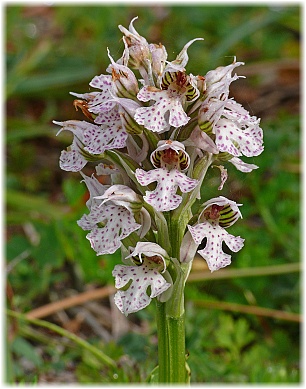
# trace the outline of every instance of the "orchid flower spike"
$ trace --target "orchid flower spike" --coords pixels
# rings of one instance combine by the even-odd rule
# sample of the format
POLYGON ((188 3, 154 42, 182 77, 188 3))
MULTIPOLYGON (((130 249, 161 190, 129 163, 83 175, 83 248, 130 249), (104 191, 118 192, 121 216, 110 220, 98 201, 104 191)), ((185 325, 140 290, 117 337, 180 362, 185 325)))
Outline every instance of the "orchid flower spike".
POLYGON ((237 67, 244 64, 235 60, 231 64, 208 71, 205 75, 188 74, 186 70, 189 59, 187 52, 192 44, 202 38, 193 39, 187 42, 173 61, 169 61, 166 48, 160 43, 150 43, 135 30, 134 23, 137 17, 130 22, 128 29, 119 25, 124 46, 123 52, 119 60, 114 60, 107 47, 109 63, 105 74, 96 75, 89 83, 89 91, 82 93, 70 92, 75 98, 73 106, 81 110, 87 121, 73 120, 53 122, 61 127, 58 134, 68 130, 73 136, 72 144, 60 154, 60 167, 65 170, 80 173, 89 191, 89 198, 86 202, 87 210, 77 223, 87 234, 86 238, 97 255, 113 254, 120 248, 123 263, 114 267, 113 274, 118 291, 115 296, 115 302, 120 311, 126 315, 144 308, 156 297, 159 302, 171 301, 167 306, 168 312, 179 317, 182 312, 181 305, 176 310, 175 302, 188 275, 196 252, 205 259, 211 272, 231 264, 231 255, 223 251, 223 243, 233 252, 238 252, 244 245, 243 237, 230 235, 227 231, 241 216, 239 205, 223 196, 215 197, 205 202, 200 198, 206 194, 204 180, 209 167, 217 167, 220 185, 215 189, 221 191, 226 183, 229 172, 224 164, 229 161, 241 172, 250 172, 259 167, 245 162, 240 158, 259 156, 263 150, 263 132, 258 118, 253 116, 230 96, 231 83, 241 77, 235 73, 237 67), (86 166, 86 171, 96 171, 97 177, 81 172, 86 166))

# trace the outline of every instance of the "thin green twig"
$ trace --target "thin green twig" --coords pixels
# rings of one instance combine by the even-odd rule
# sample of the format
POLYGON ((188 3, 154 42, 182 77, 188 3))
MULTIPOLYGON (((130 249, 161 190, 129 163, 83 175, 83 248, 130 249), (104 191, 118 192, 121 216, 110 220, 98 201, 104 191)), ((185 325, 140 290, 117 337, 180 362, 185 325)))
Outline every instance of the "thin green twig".
POLYGON ((99 360, 110 367, 117 368, 116 362, 105 354, 100 350, 81 338, 74 334, 52 323, 38 319, 32 319, 27 317, 23 314, 11 310, 7 310, 7 314, 12 317, 16 318, 19 320, 27 322, 31 324, 46 328, 64 337, 69 339, 75 343, 82 348, 87 350, 97 357, 99 360))

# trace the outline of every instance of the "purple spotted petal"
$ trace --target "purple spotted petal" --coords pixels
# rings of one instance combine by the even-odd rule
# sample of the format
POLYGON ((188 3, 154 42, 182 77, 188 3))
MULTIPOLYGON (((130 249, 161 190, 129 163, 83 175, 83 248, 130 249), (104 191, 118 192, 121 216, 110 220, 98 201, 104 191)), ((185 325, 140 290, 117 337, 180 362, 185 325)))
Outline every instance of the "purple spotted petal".
POLYGON ((60 164, 60 169, 67 171, 77 172, 81 170, 87 164, 87 160, 83 157, 79 150, 81 150, 83 145, 82 144, 79 140, 75 138, 73 141, 72 145, 70 146, 70 150, 64 150, 61 152, 59 165, 60 164))
POLYGON ((167 131, 169 128, 169 124, 165 117, 170 108, 170 103, 168 97, 167 91, 165 91, 150 87, 145 87, 140 90, 137 97, 140 101, 144 101, 155 100, 156 104, 152 106, 146 107, 141 107, 137 109, 134 118, 137 123, 152 131, 161 133, 167 131))
POLYGON ((105 126, 98 126, 92 127, 84 132, 84 142, 86 147, 83 149, 93 154, 100 154, 109 149, 118 149, 122 148, 126 146, 127 133, 125 131, 122 127, 120 118, 116 121, 109 127, 105 126))
POLYGON ((184 125, 187 124, 190 118, 185 112, 180 101, 176 100, 172 100, 171 103, 170 113, 169 122, 170 125, 175 127, 179 127, 184 125))
POLYGON ((98 201, 94 199, 95 202, 91 204, 90 213, 88 214, 84 214, 81 218, 81 219, 77 221, 77 223, 82 229, 86 231, 94 229, 97 225, 99 223, 105 224, 103 222, 107 221, 106 220, 104 216, 103 208, 99 207, 98 202, 98 201))
POLYGON ((102 99, 103 95, 105 98, 108 98, 110 89, 112 84, 112 79, 111 75, 105 75, 101 74, 103 75, 96 76, 93 78, 89 84, 89 85, 93 87, 101 90, 102 91, 98 93, 102 99))
MULTIPOLYGON (((121 245, 121 240, 128 236, 134 231, 138 230, 141 226, 135 222, 133 215, 124 207, 115 205, 100 206, 99 222, 105 225, 103 227, 95 226, 86 237, 90 242, 93 249, 100 255, 108 253, 111 254, 115 252, 121 245)), ((98 217, 94 212, 93 217, 98 217)))
POLYGON ((164 103, 162 107, 151 106, 149 107, 142 107, 137 109, 134 118, 137 123, 143 126, 153 132, 164 133, 162 132, 168 131, 170 126, 168 122, 165 117, 165 115, 169 109, 168 105, 168 101, 164 100, 164 103))
POLYGON ((180 92, 176 87, 170 87, 166 90, 160 90, 149 86, 141 89, 137 96, 140 101, 144 101, 155 100, 156 102, 153 106, 137 108, 134 118, 137 123, 154 132, 163 133, 169 129, 169 125, 176 127, 185 125, 190 119, 185 112, 182 105, 186 99, 185 94, 180 92))
POLYGON ((93 121, 97 124, 111 124, 113 120, 118 120, 120 117, 118 111, 117 103, 112 100, 110 100, 102 104, 96 106, 95 109, 89 109, 89 112, 90 111, 97 115, 93 121))
POLYGON ((220 119, 215 126, 216 141, 215 141, 218 148, 221 152, 227 152, 232 155, 236 157, 241 156, 242 154, 248 157, 257 156, 263 151, 262 138, 261 136, 262 132, 261 128, 257 125, 247 129, 241 130, 235 123, 230 120, 224 119, 220 119), (237 143, 239 147, 235 147, 237 143))
POLYGON ((92 80, 89 85, 95 88, 101 89, 99 90, 101 91, 97 93, 94 98, 90 100, 88 105, 89 107, 89 111, 96 114, 103 113, 109 111, 115 107, 116 103, 110 100, 112 99, 111 91, 112 83, 112 77, 109 75, 101 75, 99 76, 95 76, 92 80))
POLYGON ((167 211, 172 210, 178 207, 182 200, 181 196, 176 194, 178 186, 182 192, 189 192, 197 186, 198 182, 197 180, 189 178, 183 173, 175 169, 169 171, 165 169, 159 168, 147 172, 141 169, 136 169, 135 175, 139 183, 143 186, 145 186, 153 182, 157 181, 157 185, 154 191, 146 191, 146 196, 143 197, 145 201, 159 211, 167 211))
POLYGON ((112 273, 115 278, 115 284, 116 288, 121 288, 127 285, 130 281, 132 281, 128 289, 124 291, 122 290, 118 291, 115 296, 115 302, 119 310, 126 315, 141 310, 150 304, 152 298, 158 296, 168 289, 171 286, 158 271, 155 263, 148 260, 145 260, 141 266, 134 266, 116 265, 112 273), (146 294, 149 287, 151 291, 150 295, 146 294))
POLYGON ((89 128, 93 125, 85 121, 71 120, 67 120, 69 121, 61 122, 53 121, 53 123, 62 126, 57 135, 63 131, 69 130, 74 135, 72 145, 68 149, 61 152, 60 161, 60 166, 63 170, 76 172, 81 170, 87 163, 87 161, 83 155, 82 150, 84 146, 84 131, 89 128))
POLYGON ((195 226, 187 226, 195 242, 200 245, 203 239, 207 237, 207 242, 205 248, 198 251, 199 254, 205 259, 210 270, 212 272, 229 265, 231 262, 231 256, 222 251, 222 242, 224 241, 229 248, 234 252, 238 252, 242 248, 244 244, 244 240, 240 236, 236 237, 230 234, 224 229, 218 225, 213 225, 206 221, 195 226))

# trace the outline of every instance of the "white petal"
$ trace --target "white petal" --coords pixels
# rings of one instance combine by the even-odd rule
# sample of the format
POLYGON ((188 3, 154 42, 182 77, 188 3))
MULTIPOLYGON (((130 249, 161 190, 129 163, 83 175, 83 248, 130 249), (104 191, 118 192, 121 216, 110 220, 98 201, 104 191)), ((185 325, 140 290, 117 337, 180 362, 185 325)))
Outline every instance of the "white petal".
POLYGON ((121 124, 121 120, 120 120, 113 123, 111 127, 101 126, 96 126, 85 131, 84 134, 84 143, 87 146, 83 149, 93 154, 102 154, 105 150, 114 149, 119 149, 125 147, 126 143, 127 135, 121 124))
POLYGON ((137 123, 143 126, 153 132, 164 133, 162 132, 168 131, 170 126, 165 117, 166 112, 168 111, 168 107, 162 111, 155 106, 151 106, 149 107, 142 107, 137 109, 134 118, 137 123))
POLYGON ((86 206, 91 210, 92 205, 99 205, 98 201, 94 199, 96 196, 100 196, 103 195, 108 186, 101 183, 93 175, 89 177, 90 176, 87 176, 81 172, 80 172, 88 189, 90 194, 90 199, 86 202, 86 206))
POLYGON ((227 169, 223 168, 225 167, 221 165, 212 165, 212 167, 215 167, 219 169, 221 174, 221 180, 220 184, 218 188, 218 190, 222 190, 225 182, 226 182, 227 178, 228 178, 227 169))
POLYGON ((254 164, 248 164, 243 161, 239 158, 235 157, 232 157, 228 162, 232 163, 238 170, 246 173, 250 172, 253 170, 258 168, 258 166, 254 164))
POLYGON ((111 200, 114 204, 122 206, 132 212, 133 209, 139 211, 143 203, 139 195, 134 192, 131 188, 125 185, 117 184, 111 186, 105 191, 103 195, 95 197, 96 200, 101 199, 103 200, 101 205, 111 200))
POLYGON ((63 170, 76 172, 81 170, 87 163, 86 159, 83 155, 82 151, 84 147, 84 131, 93 125, 85 121, 69 120, 70 121, 61 122, 53 121, 53 123, 62 126, 58 133, 58 134, 62 132, 67 130, 72 132, 74 137, 72 144, 68 149, 61 152, 60 161, 60 166, 63 170))
POLYGON ((174 61, 170 62, 166 67, 165 72, 168 71, 184 71, 184 69, 188 62, 189 56, 188 58, 187 50, 191 45, 194 42, 198 40, 203 40, 203 38, 195 38, 187 43, 183 48, 174 61))
POLYGON ((104 163, 100 163, 95 167, 97 176, 98 175, 107 175, 107 176, 112 174, 116 174, 120 172, 119 169, 112 165, 105 165, 104 163))
POLYGON ((241 156, 242 154, 248 157, 256 156, 260 154, 263 150, 261 133, 262 131, 258 125, 245 129, 240 129, 235 123, 230 120, 226 119, 221 119, 215 124, 216 144, 219 150, 223 152, 227 152, 235 157, 241 156), (236 147, 235 142, 240 147, 236 147))
POLYGON ((222 247, 222 243, 223 241, 227 244, 229 248, 236 252, 240 250, 243 246, 244 239, 229 234, 226 230, 221 227, 217 225, 213 225, 208 222, 204 222, 193 227, 188 225, 188 228, 195 242, 200 245, 203 239, 207 237, 207 242, 205 248, 198 251, 198 252, 206 261, 209 268, 212 272, 228 265, 231 263, 231 256, 223 252, 222 247))
POLYGON ((137 242, 136 246, 133 251, 127 258, 139 256, 139 260, 140 259, 142 254, 147 257, 159 256, 162 260, 164 264, 163 268, 165 271, 166 265, 165 259, 169 259, 169 257, 166 251, 159 245, 155 243, 151 242, 137 242))
POLYGON ((187 263, 191 262, 194 258, 195 254, 197 250, 198 244, 196 244, 189 230, 188 229, 186 233, 184 236, 181 244, 180 253, 180 261, 183 263, 187 263))
POLYGON ((60 159, 60 168, 67 171, 77 172, 81 170, 87 164, 87 160, 80 154, 80 147, 77 146, 77 142, 74 141, 71 147, 71 150, 68 151, 64 150, 61 152, 60 159))
POLYGON ((178 207, 182 200, 181 196, 176 194, 177 189, 179 186, 182 192, 188 192, 194 189, 198 183, 198 181, 188 177, 183 173, 175 169, 169 171, 165 169, 159 168, 147 172, 141 169, 136 169, 135 175, 139 183, 143 186, 145 186, 152 182, 157 181, 157 185, 154 191, 146 191, 146 196, 144 196, 144 200, 151 205, 158 211, 167 211, 172 210, 178 207))
POLYGON ((175 100, 171 103, 170 112, 169 123, 171 126, 178 127, 182 126, 186 124, 187 124, 190 119, 186 113, 185 112, 180 101, 179 100, 175 100))
POLYGON ((119 310, 126 315, 140 310, 148 306, 151 301, 151 299, 161 294, 171 286, 157 270, 155 263, 148 260, 145 260, 141 266, 134 266, 116 265, 112 273, 115 278, 115 283, 117 288, 124 287, 131 279, 132 282, 127 290, 123 291, 121 290, 116 293, 115 298, 115 302, 119 310), (151 288, 151 292, 150 297, 147 293, 148 286, 151 288))
POLYGON ((101 207, 100 220, 101 222, 106 223, 104 227, 95 227, 86 237, 90 242, 93 249, 100 255, 108 253, 111 254, 115 252, 121 245, 121 240, 128 236, 134 231, 138 230, 141 226, 135 222, 133 215, 125 208, 117 205, 112 205, 110 206, 105 206, 101 207))

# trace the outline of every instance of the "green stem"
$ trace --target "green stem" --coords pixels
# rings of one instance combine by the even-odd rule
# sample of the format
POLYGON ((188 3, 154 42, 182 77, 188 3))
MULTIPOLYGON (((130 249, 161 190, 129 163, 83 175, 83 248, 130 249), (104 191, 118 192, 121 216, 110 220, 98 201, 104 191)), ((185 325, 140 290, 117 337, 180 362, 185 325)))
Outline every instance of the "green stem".
POLYGON ((186 383, 187 379, 186 374, 186 368, 185 345, 185 314, 184 314, 178 318, 167 317, 167 324, 169 340, 169 382, 174 383, 186 383))
POLYGON ((158 340, 159 376, 159 383, 186 383, 188 379, 186 367, 185 348, 185 324, 184 301, 184 291, 186 276, 188 269, 182 266, 179 261, 180 248, 182 235, 181 233, 186 228, 172 220, 171 212, 165 214, 168 226, 172 260, 168 270, 172 277, 174 283, 170 299, 164 303, 157 302, 157 318, 158 340))
POLYGON ((158 351, 159 373, 159 382, 163 383, 168 382, 168 378, 169 365, 167 356, 169 355, 168 333, 167 329, 165 308, 166 304, 162 303, 157 300, 156 303, 157 311, 156 320, 157 318, 158 341, 158 351))
POLYGON ((186 383, 188 378, 186 369, 185 346, 185 316, 184 312, 180 317, 172 317, 166 314, 167 303, 163 303, 157 302, 157 317, 158 339, 158 349, 159 371, 159 383, 186 383))

